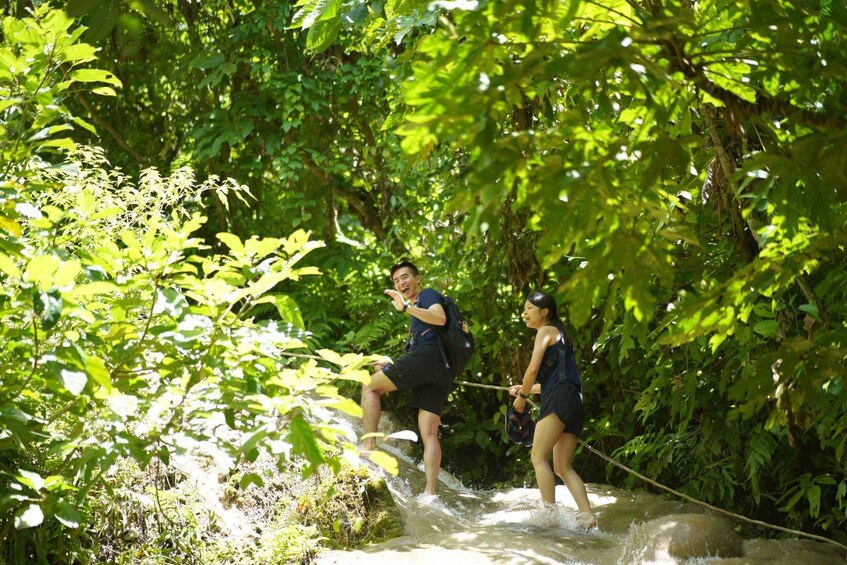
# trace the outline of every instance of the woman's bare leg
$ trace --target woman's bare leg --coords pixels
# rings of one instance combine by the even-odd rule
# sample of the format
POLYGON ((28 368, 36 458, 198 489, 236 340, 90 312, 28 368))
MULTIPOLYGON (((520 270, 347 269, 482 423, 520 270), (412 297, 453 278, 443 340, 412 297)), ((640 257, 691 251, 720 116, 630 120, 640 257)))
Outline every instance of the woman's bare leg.
POLYGON ((531 455, 532 464, 535 470, 536 478, 542 499, 548 503, 555 503, 555 478, 549 463, 550 455, 564 429, 564 425, 555 414, 549 414, 536 424, 531 455))
POLYGON ((577 444, 577 436, 571 433, 563 432, 553 448, 554 469, 556 473, 562 480, 570 492, 580 511, 591 515, 591 519, 587 525, 589 529, 596 525, 591 507, 583 481, 572 465, 573 457, 577 444))

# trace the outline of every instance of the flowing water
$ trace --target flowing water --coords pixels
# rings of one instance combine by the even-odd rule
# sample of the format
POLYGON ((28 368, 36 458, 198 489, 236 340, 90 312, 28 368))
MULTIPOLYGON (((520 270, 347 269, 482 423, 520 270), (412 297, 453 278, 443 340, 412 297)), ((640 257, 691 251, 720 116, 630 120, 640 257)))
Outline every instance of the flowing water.
POLYGON ((356 551, 329 551, 318 556, 317 564, 405 565, 414 563, 471 565, 484 564, 635 564, 660 563, 694 565, 706 563, 808 565, 847 564, 847 550, 836 545, 806 540, 743 540, 724 519, 708 514, 701 506, 639 491, 626 491, 603 485, 585 485, 600 527, 587 532, 581 524, 574 502, 565 486, 556 486, 557 506, 543 506, 537 488, 521 488, 481 491, 464 487, 461 482, 442 470, 439 480, 437 498, 422 496, 424 477, 422 463, 416 460, 410 447, 390 441, 380 448, 390 453, 398 460, 400 471, 396 477, 373 468, 384 475, 395 500, 404 515, 406 535, 356 551))

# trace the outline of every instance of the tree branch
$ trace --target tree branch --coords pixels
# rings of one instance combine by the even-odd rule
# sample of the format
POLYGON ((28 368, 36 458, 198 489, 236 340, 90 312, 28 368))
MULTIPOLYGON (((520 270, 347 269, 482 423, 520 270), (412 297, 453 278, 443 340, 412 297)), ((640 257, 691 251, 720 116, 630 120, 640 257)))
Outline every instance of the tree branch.
POLYGON ((78 100, 83 106, 97 125, 102 129, 109 133, 123 149, 127 151, 134 160, 145 167, 150 163, 141 155, 130 147, 121 134, 108 122, 101 117, 96 111, 92 105, 79 91, 74 94, 78 100))

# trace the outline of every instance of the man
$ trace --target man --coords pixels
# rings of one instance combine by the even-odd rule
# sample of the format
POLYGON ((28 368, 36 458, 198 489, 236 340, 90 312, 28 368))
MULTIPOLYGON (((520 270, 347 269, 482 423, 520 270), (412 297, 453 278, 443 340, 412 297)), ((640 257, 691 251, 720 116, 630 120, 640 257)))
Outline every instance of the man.
MULTIPOLYGON (((395 290, 388 289, 383 292, 389 296, 395 309, 411 318, 405 354, 384 364, 376 364, 377 371, 372 375, 369 384, 363 385, 362 392, 363 425, 365 434, 376 433, 381 413, 381 394, 396 391, 412 390, 412 407, 418 408, 418 425, 424 448, 423 456, 426 479, 425 495, 435 495, 436 483, 440 468, 442 453, 438 432, 441 411, 452 387, 452 377, 450 371, 445 365, 436 336, 435 326, 444 326, 447 321, 440 294, 431 288, 422 288, 418 269, 412 262, 403 261, 391 267, 391 276, 395 290)), ((376 440, 372 437, 363 440, 362 449, 374 450, 376 440)))

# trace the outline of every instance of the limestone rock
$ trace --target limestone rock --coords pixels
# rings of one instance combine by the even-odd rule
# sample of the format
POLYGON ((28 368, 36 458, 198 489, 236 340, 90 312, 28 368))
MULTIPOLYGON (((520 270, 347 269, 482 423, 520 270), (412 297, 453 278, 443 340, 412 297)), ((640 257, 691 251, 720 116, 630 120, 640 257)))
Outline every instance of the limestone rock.
POLYGON ((743 545, 741 537, 735 532, 726 520, 712 514, 674 514, 652 520, 632 527, 625 543, 621 563, 658 563, 680 561, 691 559, 713 557, 730 558, 743 556, 743 545))

